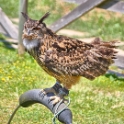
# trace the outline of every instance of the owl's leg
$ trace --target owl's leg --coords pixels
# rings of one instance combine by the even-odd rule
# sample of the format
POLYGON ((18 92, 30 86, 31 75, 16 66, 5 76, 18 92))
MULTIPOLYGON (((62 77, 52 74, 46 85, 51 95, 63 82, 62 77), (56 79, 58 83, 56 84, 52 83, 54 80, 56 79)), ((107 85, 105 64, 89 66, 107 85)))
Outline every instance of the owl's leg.
POLYGON ((50 97, 50 102, 51 100, 53 104, 55 104, 61 101, 61 100, 64 101, 66 100, 63 98, 69 94, 69 90, 67 88, 63 87, 59 89, 59 93, 57 95, 50 97))
POLYGON ((42 90, 40 95, 44 96, 45 95, 48 93, 52 93, 51 92, 55 94, 58 94, 59 93, 59 89, 62 88, 62 87, 59 82, 56 82, 55 85, 49 88, 46 88, 42 90))

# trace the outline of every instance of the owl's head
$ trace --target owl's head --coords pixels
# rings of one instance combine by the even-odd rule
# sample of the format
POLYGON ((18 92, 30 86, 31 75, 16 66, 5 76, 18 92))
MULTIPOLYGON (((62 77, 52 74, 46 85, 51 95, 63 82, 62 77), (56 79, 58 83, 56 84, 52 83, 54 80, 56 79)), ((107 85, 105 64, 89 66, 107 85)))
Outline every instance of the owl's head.
POLYGON ((27 14, 22 12, 23 17, 27 20, 26 21, 24 25, 23 36, 23 38, 25 38, 29 40, 31 40, 35 39, 39 37, 41 37, 45 34, 47 33, 47 29, 46 25, 43 21, 48 17, 50 13, 48 11, 43 17, 42 16, 40 20, 34 20, 30 18, 27 14))

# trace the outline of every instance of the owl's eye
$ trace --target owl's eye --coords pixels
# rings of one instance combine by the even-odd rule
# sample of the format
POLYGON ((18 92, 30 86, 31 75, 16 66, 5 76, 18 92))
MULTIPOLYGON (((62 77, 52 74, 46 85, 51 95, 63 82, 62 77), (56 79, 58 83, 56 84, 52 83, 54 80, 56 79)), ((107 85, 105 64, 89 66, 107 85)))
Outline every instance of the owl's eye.
POLYGON ((39 30, 41 28, 39 27, 34 27, 33 30, 39 30))
POLYGON ((24 25, 25 30, 26 29, 26 25, 24 25))

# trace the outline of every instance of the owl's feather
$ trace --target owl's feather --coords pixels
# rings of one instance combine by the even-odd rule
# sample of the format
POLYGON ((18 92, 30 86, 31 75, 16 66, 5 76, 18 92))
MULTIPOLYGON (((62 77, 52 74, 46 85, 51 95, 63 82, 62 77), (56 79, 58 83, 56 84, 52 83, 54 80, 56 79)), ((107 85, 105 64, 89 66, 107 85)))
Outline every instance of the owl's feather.
POLYGON ((63 75, 78 76, 82 76, 92 80, 94 78, 104 74, 108 69, 109 65, 113 63, 113 58, 114 60, 116 52, 113 48, 115 47, 114 42, 115 44, 115 41, 111 42, 104 42, 97 38, 91 43, 86 43, 79 40, 73 39, 68 37, 57 35, 56 35, 52 37, 51 36, 46 38, 46 41, 44 38, 44 42, 42 47, 41 45, 41 52, 45 47, 49 49, 45 50, 45 56, 43 62, 44 60, 44 64, 48 69, 49 70, 57 74, 58 75, 63 75), (48 45, 49 39, 52 39, 49 41, 53 43, 49 44, 48 45), (97 39, 97 44, 96 42, 97 39))
POLYGON ((49 74, 54 77, 68 89, 74 84, 76 84, 79 80, 81 76, 85 77, 91 80, 95 79, 94 78, 99 76, 105 74, 109 67, 114 61, 112 60, 114 59, 116 55, 116 51, 114 50, 116 41, 106 42, 101 41, 98 37, 93 41, 90 43, 86 43, 82 41, 68 37, 56 34, 46 27, 46 24, 42 22, 49 14, 49 12, 42 17, 39 21, 30 19, 27 15, 27 18, 25 13, 24 16, 27 20, 24 26, 23 37, 23 41, 24 45, 30 54, 31 55, 35 58, 39 65, 49 74))

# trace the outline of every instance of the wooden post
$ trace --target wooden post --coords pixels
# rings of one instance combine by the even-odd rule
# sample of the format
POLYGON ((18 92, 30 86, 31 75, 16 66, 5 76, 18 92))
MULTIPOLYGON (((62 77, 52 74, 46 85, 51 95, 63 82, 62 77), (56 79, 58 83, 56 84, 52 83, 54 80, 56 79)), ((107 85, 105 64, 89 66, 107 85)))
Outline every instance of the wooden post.
POLYGON ((23 54, 25 51, 22 41, 22 33, 24 25, 25 20, 22 16, 21 12, 27 13, 28 0, 20 0, 20 4, 19 13, 19 29, 18 42, 18 52, 19 54, 23 54))
POLYGON ((17 40, 18 36, 18 31, 14 25, 4 12, 3 12, 1 8, 0 9, 0 33, 6 34, 7 35, 11 37, 12 38, 17 40))

